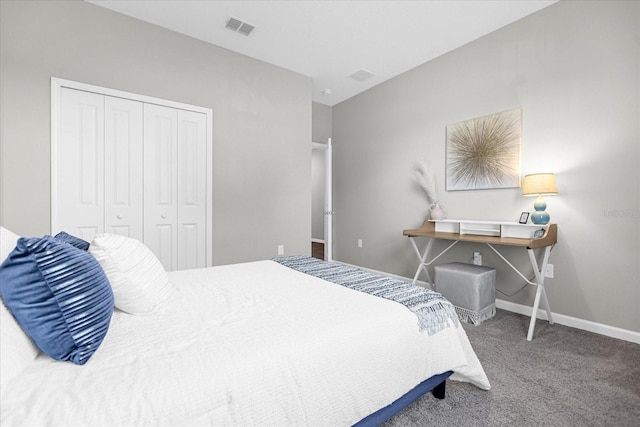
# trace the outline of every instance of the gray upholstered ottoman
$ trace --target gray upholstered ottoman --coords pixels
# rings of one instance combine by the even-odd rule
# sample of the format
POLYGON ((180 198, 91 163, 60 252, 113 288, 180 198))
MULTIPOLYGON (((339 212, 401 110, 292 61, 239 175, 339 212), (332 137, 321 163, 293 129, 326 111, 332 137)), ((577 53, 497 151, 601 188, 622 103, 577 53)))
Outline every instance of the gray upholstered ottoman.
POLYGON ((440 293, 454 305, 460 320, 477 325, 495 316, 495 280, 496 272, 494 268, 457 262, 435 265, 435 290, 440 293))

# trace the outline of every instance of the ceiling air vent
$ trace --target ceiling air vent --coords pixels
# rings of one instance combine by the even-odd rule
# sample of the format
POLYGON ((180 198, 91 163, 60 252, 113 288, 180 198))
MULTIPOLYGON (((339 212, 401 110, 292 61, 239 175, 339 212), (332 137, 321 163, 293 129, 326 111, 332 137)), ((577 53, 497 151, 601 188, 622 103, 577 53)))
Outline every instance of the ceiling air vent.
POLYGON ((255 26, 242 21, 236 18, 229 17, 226 22, 225 28, 243 35, 248 36, 255 30, 255 26))
POLYGON ((358 81, 363 82, 368 79, 375 76, 375 74, 369 71, 362 69, 348 77, 358 81))

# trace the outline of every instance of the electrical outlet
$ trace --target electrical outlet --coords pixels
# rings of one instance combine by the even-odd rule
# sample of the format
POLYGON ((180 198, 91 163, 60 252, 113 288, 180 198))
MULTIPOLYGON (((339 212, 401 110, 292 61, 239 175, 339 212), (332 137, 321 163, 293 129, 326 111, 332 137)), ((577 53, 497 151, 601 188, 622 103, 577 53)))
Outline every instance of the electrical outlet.
POLYGON ((545 272, 545 277, 550 278, 554 278, 554 265, 552 264, 547 264, 545 272))
POLYGON ((474 252, 473 255, 473 264, 476 265, 482 265, 482 256, 480 252, 474 252))
POLYGON ((278 245, 277 249, 278 253, 278 255, 284 255, 284 245, 278 245))
POLYGON ((362 248, 363 246, 362 239, 358 239, 357 244, 358 244, 358 248, 362 248))

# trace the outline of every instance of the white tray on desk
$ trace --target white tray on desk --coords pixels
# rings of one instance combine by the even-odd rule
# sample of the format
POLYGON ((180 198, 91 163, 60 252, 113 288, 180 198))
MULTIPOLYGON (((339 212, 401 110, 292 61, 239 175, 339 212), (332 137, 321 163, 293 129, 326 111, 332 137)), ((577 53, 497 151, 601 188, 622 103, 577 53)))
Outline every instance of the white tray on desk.
POLYGON ((521 224, 517 222, 509 222, 474 220, 466 220, 447 219, 443 220, 431 220, 435 225, 435 231, 438 232, 479 235, 530 239, 534 238, 535 231, 542 229, 546 229, 548 225, 525 224, 521 224))

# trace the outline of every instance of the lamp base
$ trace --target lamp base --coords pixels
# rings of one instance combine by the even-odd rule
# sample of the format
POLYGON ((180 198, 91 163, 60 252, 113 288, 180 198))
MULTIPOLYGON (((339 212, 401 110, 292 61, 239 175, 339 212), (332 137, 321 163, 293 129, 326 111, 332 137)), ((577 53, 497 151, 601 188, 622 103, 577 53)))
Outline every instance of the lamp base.
POLYGON ((531 218, 532 223, 538 225, 543 225, 547 224, 550 220, 550 216, 545 210, 547 206, 546 202, 541 194, 540 194, 534 203, 534 207, 535 211, 532 215, 531 218))
POLYGON ((545 225, 549 223, 550 219, 550 215, 545 211, 536 211, 532 214, 531 219, 532 223, 538 225, 545 225))

